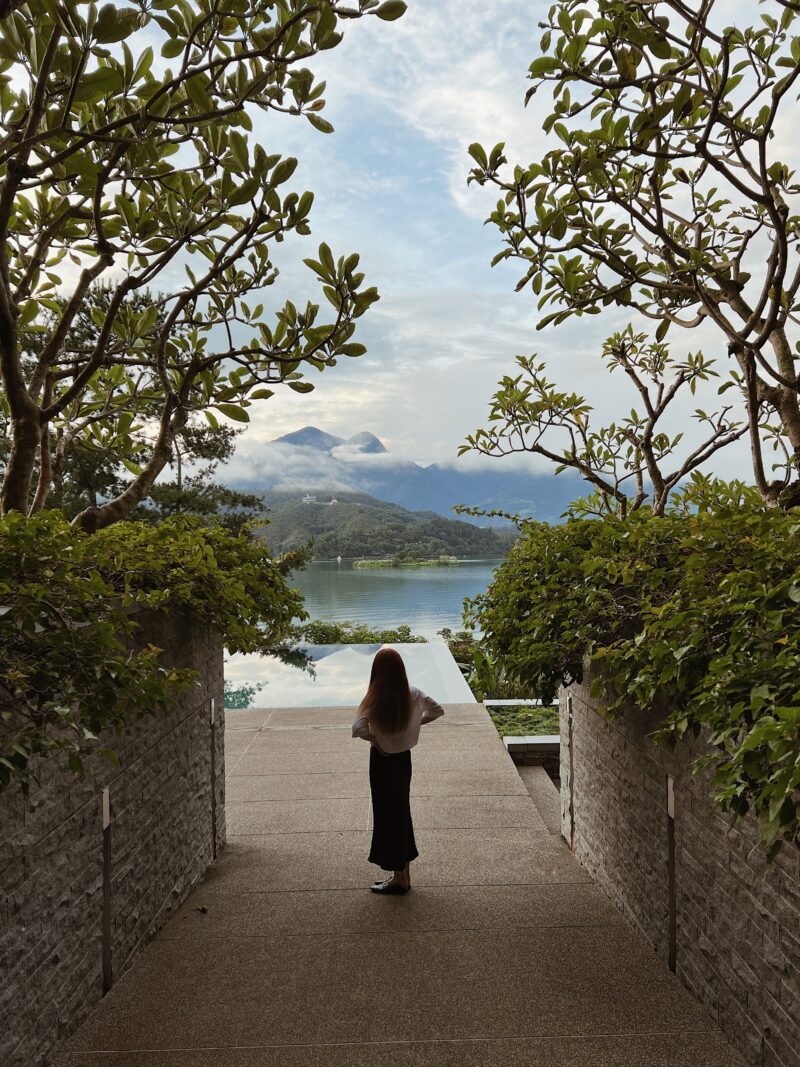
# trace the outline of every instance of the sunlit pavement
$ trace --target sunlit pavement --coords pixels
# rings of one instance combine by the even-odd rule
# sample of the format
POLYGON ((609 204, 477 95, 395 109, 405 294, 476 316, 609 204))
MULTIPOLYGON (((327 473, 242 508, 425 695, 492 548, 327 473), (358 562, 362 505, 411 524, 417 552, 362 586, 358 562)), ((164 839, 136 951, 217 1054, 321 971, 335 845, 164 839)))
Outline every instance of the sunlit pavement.
POLYGON ((378 897, 367 891, 378 870, 368 864, 370 810, 367 774, 368 744, 350 737, 351 708, 270 709, 229 712, 226 736, 228 843, 206 879, 100 1004, 57 1062, 68 1067, 485 1067, 735 1067, 742 1064, 706 1013, 624 921, 540 815, 482 705, 448 705, 446 717, 426 728, 413 755, 412 807, 420 858, 412 867, 413 891, 404 897, 378 897))

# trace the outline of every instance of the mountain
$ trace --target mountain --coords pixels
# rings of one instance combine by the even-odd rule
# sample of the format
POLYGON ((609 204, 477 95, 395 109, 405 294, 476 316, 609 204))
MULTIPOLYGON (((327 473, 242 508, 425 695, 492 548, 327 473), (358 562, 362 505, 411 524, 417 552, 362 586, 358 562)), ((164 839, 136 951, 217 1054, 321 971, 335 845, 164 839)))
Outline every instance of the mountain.
POLYGON ((275 439, 274 443, 282 443, 300 447, 311 447, 327 453, 340 446, 351 446, 355 451, 374 454, 387 453, 386 449, 382 442, 374 435, 366 431, 358 433, 347 439, 337 437, 312 426, 308 426, 296 431, 292 432, 275 439))
POLYGON ((364 431, 353 436, 344 443, 353 446, 359 451, 372 454, 377 454, 386 453, 387 450, 381 441, 371 433, 364 431))
MULTIPOLYGON (((264 494, 268 504, 274 499, 274 491, 360 493, 415 511, 424 510, 452 518, 455 504, 528 515, 545 521, 558 522, 568 503, 587 491, 584 481, 570 472, 558 475, 527 470, 503 460, 486 460, 485 466, 461 460, 424 466, 389 452, 378 437, 364 430, 344 439, 313 426, 308 426, 238 453, 233 467, 225 475, 226 484, 264 494)), ((479 525, 497 525, 497 520, 475 519, 479 525)))
POLYGON ((497 558, 505 555, 515 540, 515 528, 492 529, 482 528, 471 522, 445 518, 431 511, 411 511, 362 493, 302 494, 296 491, 274 490, 268 494, 270 524, 264 531, 272 550, 279 553, 299 548, 314 540, 314 559, 353 558, 392 558, 399 555, 418 558, 435 558, 441 555, 452 555, 461 558, 497 558))
POLYGON ((276 443, 280 442, 294 446, 315 448, 328 453, 335 447, 344 443, 343 439, 327 433, 312 426, 308 426, 276 439, 276 443))

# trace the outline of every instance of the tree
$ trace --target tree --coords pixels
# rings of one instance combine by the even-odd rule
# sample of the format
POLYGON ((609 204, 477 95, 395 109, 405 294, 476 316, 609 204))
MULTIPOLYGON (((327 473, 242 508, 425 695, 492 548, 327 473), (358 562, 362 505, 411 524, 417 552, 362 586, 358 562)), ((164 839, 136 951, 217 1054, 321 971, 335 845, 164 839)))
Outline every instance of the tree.
POLYGON ((77 4, 72 0, 45 0, 38 4, 6 4, 0 48, 0 368, 10 428, 10 447, 2 493, 3 512, 41 508, 52 478, 51 435, 102 410, 94 425, 99 440, 126 447, 133 421, 141 412, 153 419, 153 441, 132 479, 118 495, 76 516, 78 526, 96 530, 125 517, 146 497, 169 458, 174 441, 197 412, 217 426, 216 413, 244 423, 251 403, 269 397, 280 382, 302 393, 314 388, 302 372, 333 366, 338 358, 363 354, 364 346, 352 341, 356 321, 377 298, 376 290, 364 287, 357 254, 336 259, 324 242, 309 263, 332 310, 324 317, 316 304, 287 301, 268 324, 260 292, 278 276, 271 249, 292 233, 307 235, 312 193, 283 192, 297 164, 249 142, 253 111, 303 115, 322 133, 333 129, 321 116, 324 88, 301 63, 341 41, 340 20, 371 14, 392 21, 406 9, 401 0, 359 0, 350 8, 329 0, 234 0, 222 7, 214 0, 140 0, 133 6, 77 4), (100 280, 110 285, 107 309, 95 309, 96 341, 84 346, 71 342, 73 328, 100 280), (136 296, 161 288, 150 307, 137 306, 136 296), (31 335, 37 335, 38 356, 26 364, 31 335), (161 40, 161 59, 155 59, 153 35, 161 40), (33 479, 38 462, 41 484, 34 496, 33 479))
POLYGON ((134 517, 158 522, 171 515, 185 514, 219 522, 234 533, 239 533, 247 523, 260 518, 266 519, 264 501, 259 495, 239 491, 212 480, 219 464, 233 457, 237 437, 243 431, 227 426, 212 427, 187 425, 173 443, 173 451, 170 463, 175 469, 175 480, 155 483, 148 496, 134 513, 134 517), (186 467, 188 463, 203 465, 187 472, 186 467))
POLYGON ((490 406, 489 427, 469 436, 458 454, 471 450, 494 457, 524 452, 542 456, 557 465, 557 473, 570 468, 581 474, 594 490, 593 496, 572 506, 571 513, 615 514, 623 518, 649 501, 654 514, 663 515, 672 494, 686 477, 701 467, 713 454, 743 436, 749 428, 732 417, 730 405, 710 413, 698 408, 693 416, 705 430, 704 440, 694 444, 676 459, 684 433, 671 436, 658 425, 683 391, 694 393, 698 382, 717 375, 712 362, 699 353, 679 362, 671 357, 665 343, 649 342, 646 336, 629 328, 605 341, 603 355, 609 371, 622 370, 632 384, 643 408, 595 431, 590 426, 591 404, 581 394, 560 390, 547 379, 545 365, 532 358, 517 357, 521 374, 504 376, 490 406))
POLYGON ((791 454, 796 496, 800 471, 800 415, 796 331, 800 309, 800 217, 790 206, 800 190, 790 169, 774 152, 776 125, 800 77, 798 5, 781 0, 762 2, 760 25, 742 28, 726 25, 717 0, 690 6, 682 0, 601 0, 589 10, 577 0, 557 0, 543 25, 542 55, 531 64, 529 99, 546 85, 553 85, 553 105, 543 124, 562 141, 539 161, 507 172, 503 143, 490 150, 471 145, 475 166, 468 180, 497 187, 501 196, 491 216, 505 243, 495 260, 521 260, 524 271, 517 289, 531 288, 544 315, 540 327, 618 305, 659 322, 655 338, 662 342, 671 326, 691 329, 712 322, 737 364, 733 376, 747 394, 754 479, 765 499, 774 503, 784 489, 784 479, 768 478, 758 426, 764 408, 776 417, 791 454))
MULTIPOLYGON (((127 487, 126 471, 138 475, 150 449, 159 412, 160 394, 139 388, 121 396, 113 376, 98 373, 88 392, 50 428, 44 454, 51 461, 45 470, 39 461, 34 471, 37 487, 31 512, 38 513, 46 504, 60 508, 69 519, 122 493, 127 487)), ((221 517, 232 530, 263 513, 263 502, 251 494, 243 494, 210 481, 218 465, 234 456, 236 439, 243 429, 223 424, 213 426, 195 421, 189 422, 172 440, 168 465, 175 468, 175 482, 157 481, 134 515, 152 520, 180 513, 221 517)), ((113 291, 110 286, 101 284, 91 287, 65 341, 65 352, 82 353, 95 347, 99 322, 106 315, 113 291)), ((42 349, 42 334, 35 332, 23 335, 22 365, 31 374, 42 349)), ((11 439, 9 417, 0 410, 0 461, 7 462, 11 439)), ((130 305, 134 313, 141 313, 158 304, 147 290, 131 294, 130 305)), ((45 317, 45 332, 55 326, 58 315, 49 310, 45 317)), ((57 298, 58 314, 63 313, 66 302, 57 298)), ((164 324, 162 314, 156 324, 164 324)))

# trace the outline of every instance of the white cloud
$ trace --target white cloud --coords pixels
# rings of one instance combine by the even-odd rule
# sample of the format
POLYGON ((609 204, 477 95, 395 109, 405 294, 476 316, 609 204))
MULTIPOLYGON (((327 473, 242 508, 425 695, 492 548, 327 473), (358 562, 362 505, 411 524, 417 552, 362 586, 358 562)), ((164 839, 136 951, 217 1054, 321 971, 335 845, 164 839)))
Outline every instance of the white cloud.
POLYGON ((527 67, 538 52, 538 22, 548 7, 539 1, 523 4, 516 0, 440 0, 434 3, 417 1, 390 31, 375 23, 354 27, 341 47, 328 56, 330 84, 336 86, 337 102, 332 108, 332 114, 366 98, 373 106, 391 113, 434 145, 441 155, 449 195, 463 212, 481 219, 486 212, 487 196, 465 186, 469 164, 466 147, 475 141, 491 145, 503 139, 512 157, 527 161, 535 156, 541 144, 541 122, 536 105, 524 108, 527 67))

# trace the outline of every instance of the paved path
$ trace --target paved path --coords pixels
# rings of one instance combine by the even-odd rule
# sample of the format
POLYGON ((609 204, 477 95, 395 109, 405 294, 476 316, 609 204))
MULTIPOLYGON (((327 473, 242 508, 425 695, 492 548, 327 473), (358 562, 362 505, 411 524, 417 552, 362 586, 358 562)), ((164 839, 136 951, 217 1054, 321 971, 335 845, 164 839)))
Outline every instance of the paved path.
POLYGON ((449 705, 446 718, 425 729, 414 755, 413 808, 421 859, 413 865, 414 889, 407 897, 377 898, 366 889, 377 871, 366 862, 369 840, 368 745, 350 738, 351 709, 272 710, 230 713, 227 737, 229 842, 210 875, 89 1018, 58 1067, 491 1067, 734 1067, 741 1063, 706 1014, 635 935, 543 821, 482 706, 449 705))

